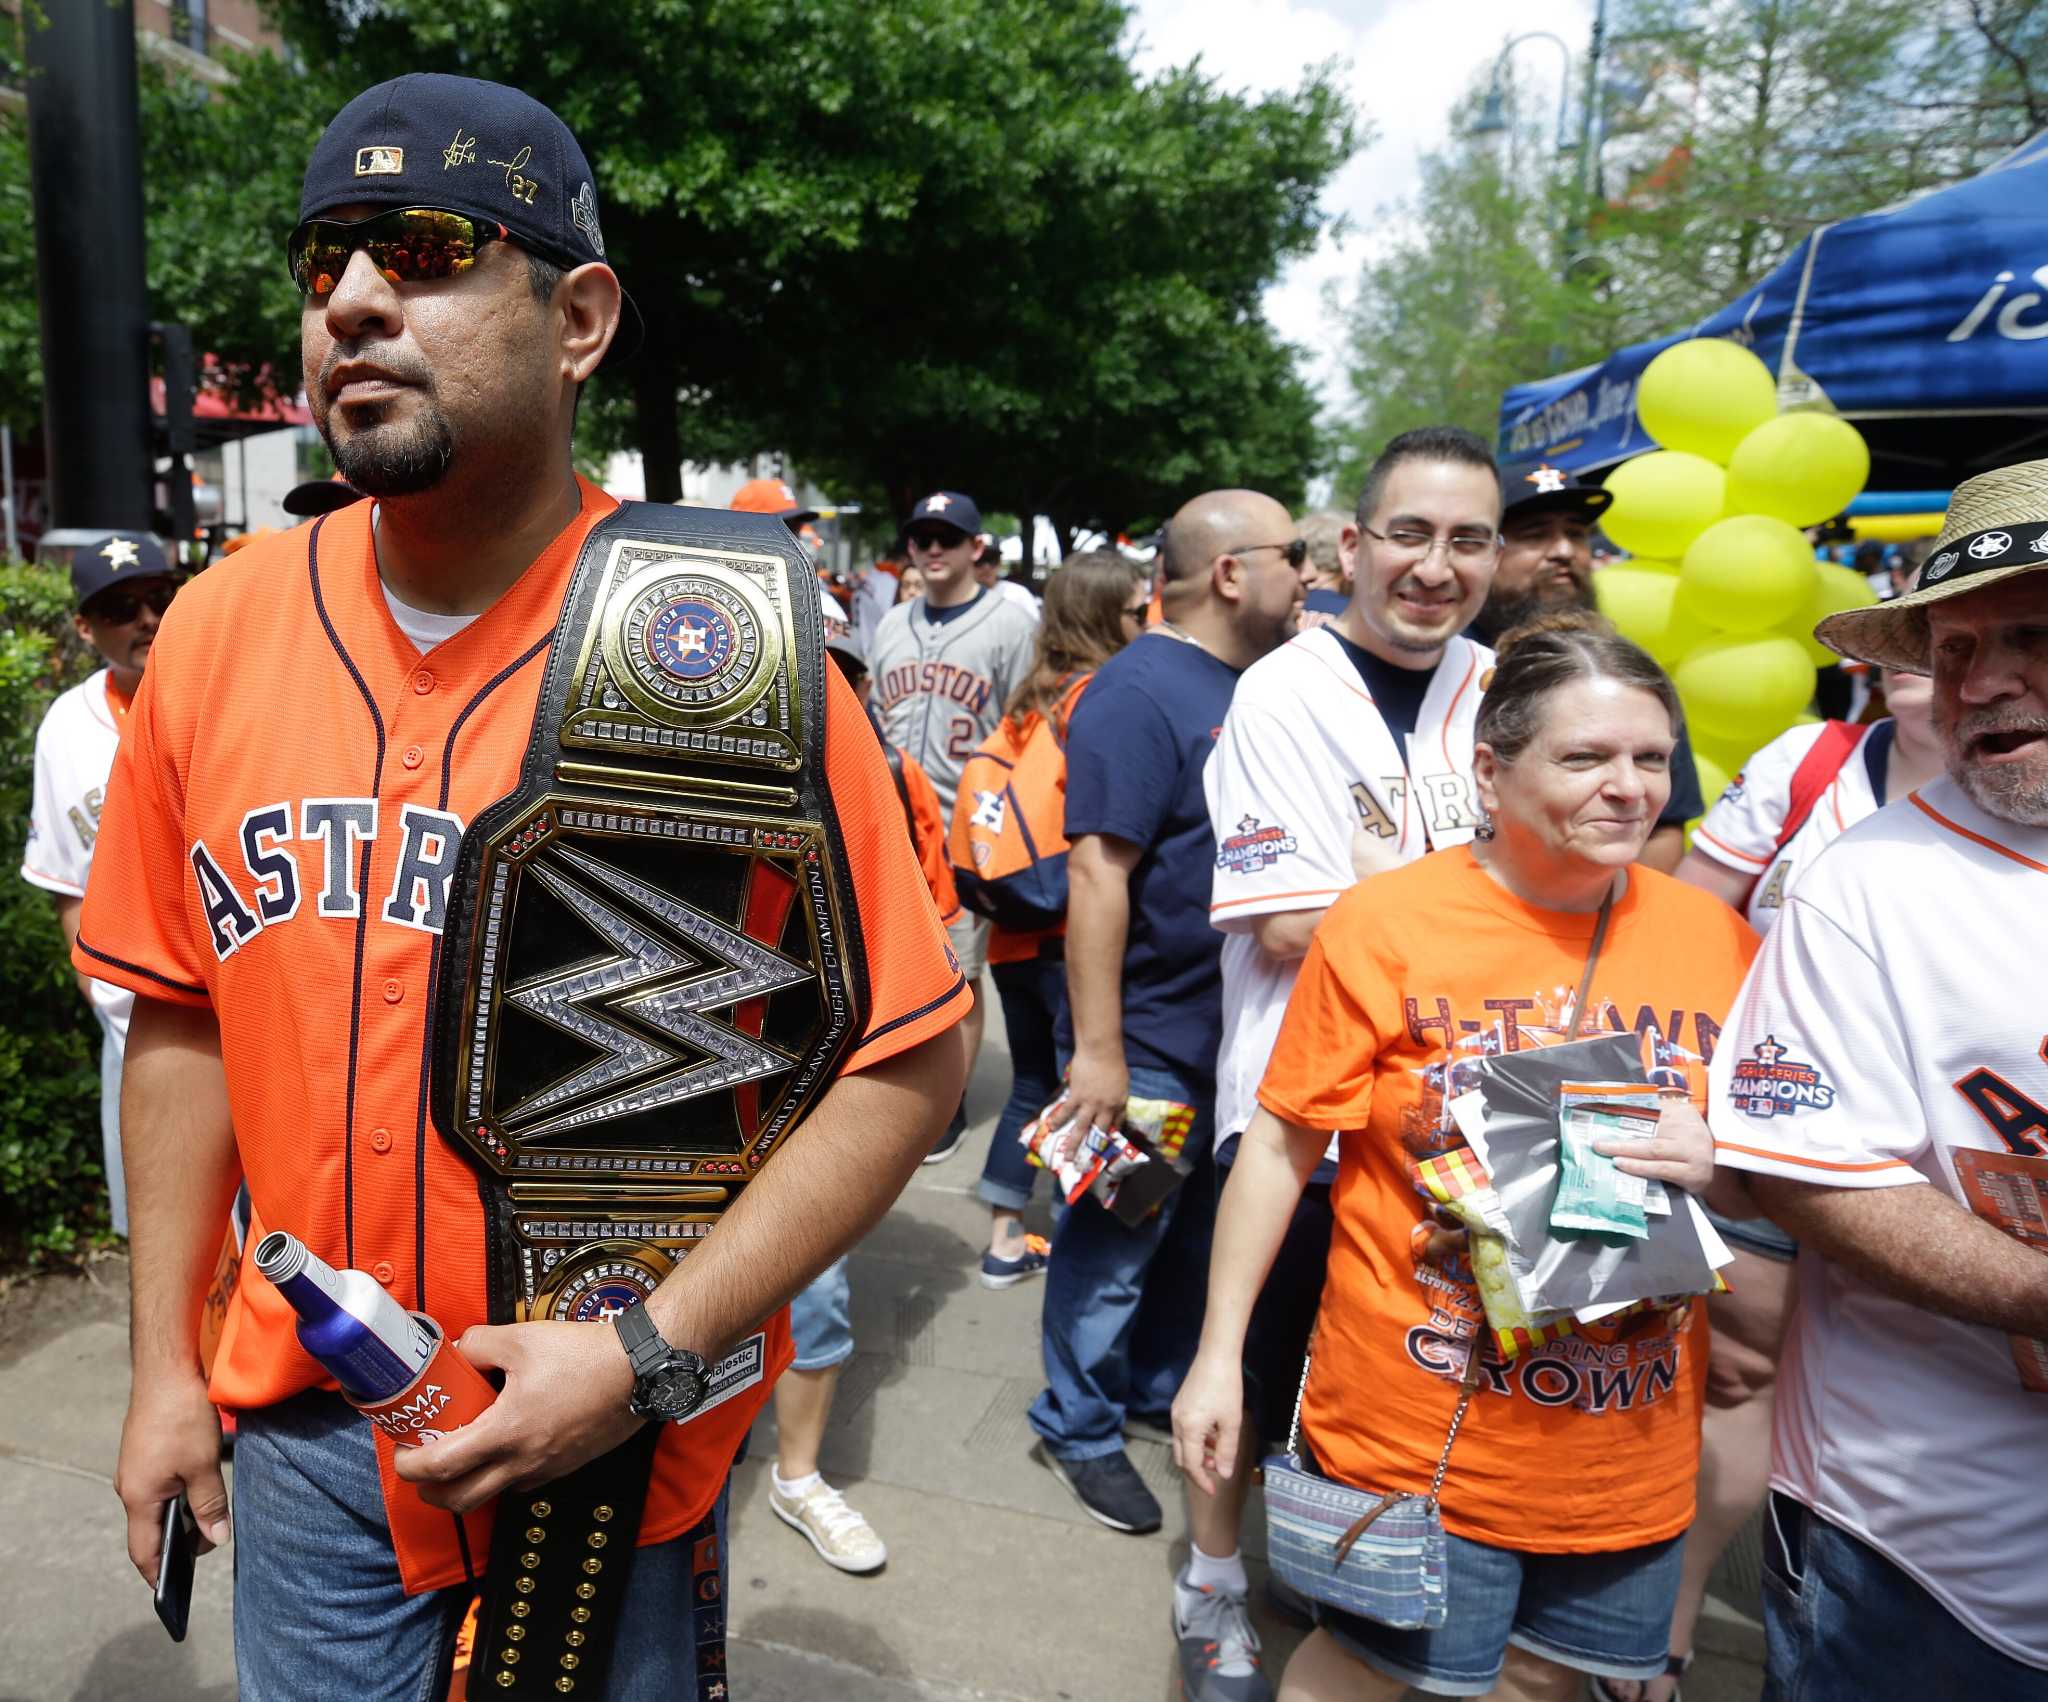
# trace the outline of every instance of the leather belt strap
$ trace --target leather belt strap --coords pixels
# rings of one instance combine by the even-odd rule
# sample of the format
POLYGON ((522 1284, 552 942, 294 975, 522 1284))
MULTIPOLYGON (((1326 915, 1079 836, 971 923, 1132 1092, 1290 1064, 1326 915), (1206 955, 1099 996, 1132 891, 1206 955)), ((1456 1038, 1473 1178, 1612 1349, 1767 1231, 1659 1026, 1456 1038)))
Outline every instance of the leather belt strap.
MULTIPOLYGON (((492 1321, 602 1321, 648 1294, 707 1232, 827 1087, 868 1006, 865 959, 851 879, 824 774, 825 680, 820 596, 810 562, 781 522, 761 516, 630 503, 592 529, 573 572, 542 680, 533 735, 516 791, 479 815, 462 837, 437 980, 431 1104, 436 1126, 479 1170, 492 1321)), ((603 1697, 618 1609, 642 1518, 659 1428, 655 1426, 555 1483, 500 1497, 470 1679, 473 1694, 549 1699, 603 1697)), ((708 1410, 765 1374, 765 1338, 757 1334, 713 1371, 708 1410)))

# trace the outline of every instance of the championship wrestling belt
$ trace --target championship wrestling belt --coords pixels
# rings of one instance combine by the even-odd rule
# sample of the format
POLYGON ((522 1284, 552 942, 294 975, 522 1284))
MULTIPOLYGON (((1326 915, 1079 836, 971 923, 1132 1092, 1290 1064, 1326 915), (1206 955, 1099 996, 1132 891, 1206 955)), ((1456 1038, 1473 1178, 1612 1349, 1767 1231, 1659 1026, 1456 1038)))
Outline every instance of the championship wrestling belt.
MULTIPOLYGON (((854 893, 824 775, 825 665, 818 582, 801 548, 779 520, 758 515, 630 503, 597 525, 579 554, 547 661, 530 748, 515 792, 480 814, 462 837, 435 1000, 431 1113, 480 1174, 492 1321, 604 1321, 647 1296, 710 1229, 830 1083, 869 1002, 854 893)), ((500 1497, 470 1680, 472 1695, 600 1697, 661 1425, 650 1424, 620 1448, 541 1488, 500 1497)), ((712 1370, 703 1412, 761 1379, 767 1339, 759 1332, 712 1370)))

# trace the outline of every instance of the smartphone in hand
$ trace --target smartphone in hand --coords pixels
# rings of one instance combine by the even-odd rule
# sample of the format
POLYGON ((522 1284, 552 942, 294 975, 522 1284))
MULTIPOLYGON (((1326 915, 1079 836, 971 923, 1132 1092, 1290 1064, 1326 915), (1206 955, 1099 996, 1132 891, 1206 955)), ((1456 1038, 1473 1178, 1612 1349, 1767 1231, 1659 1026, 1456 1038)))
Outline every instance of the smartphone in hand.
POLYGON ((154 1606, 157 1616, 174 1641, 182 1642, 186 1636, 199 1532, 184 1491, 165 1504, 159 1568, 154 1594, 154 1606))

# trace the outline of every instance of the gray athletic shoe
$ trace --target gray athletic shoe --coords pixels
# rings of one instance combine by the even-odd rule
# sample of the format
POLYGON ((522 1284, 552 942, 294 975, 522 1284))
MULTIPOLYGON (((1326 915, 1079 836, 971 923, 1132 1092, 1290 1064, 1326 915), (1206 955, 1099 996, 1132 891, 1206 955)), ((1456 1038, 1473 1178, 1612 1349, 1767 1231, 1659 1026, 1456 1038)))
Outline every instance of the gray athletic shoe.
POLYGON ((1173 1615, 1183 1693, 1188 1702, 1272 1702, 1273 1692, 1261 1666, 1259 1638, 1250 1621, 1247 1598, 1212 1589, 1190 1590, 1184 1569, 1176 1581, 1173 1615), (1183 1618, 1183 1603, 1191 1609, 1183 1618))

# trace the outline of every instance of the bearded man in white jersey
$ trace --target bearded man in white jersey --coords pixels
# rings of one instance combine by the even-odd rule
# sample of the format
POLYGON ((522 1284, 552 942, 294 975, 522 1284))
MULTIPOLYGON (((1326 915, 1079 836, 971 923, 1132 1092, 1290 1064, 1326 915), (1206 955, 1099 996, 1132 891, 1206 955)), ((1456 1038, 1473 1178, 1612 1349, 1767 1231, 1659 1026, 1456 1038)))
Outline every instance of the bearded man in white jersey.
POLYGON ((1834 843, 1789 895, 1713 1055, 1710 1100, 1718 1163, 1745 1171, 1753 1202, 1799 1239, 1798 1298, 1779 1376, 1764 1557, 1769 1699, 1785 1702, 1915 1702, 1934 1697, 2048 1697, 2048 1345, 2048 1236, 2040 1228, 2048 1186, 2048 1020, 2036 995, 2048 874, 2048 460, 1983 474, 1958 488, 1918 589, 1885 605, 1828 617, 1817 636, 1842 655, 1931 677, 1947 775, 1866 818, 1834 843))

